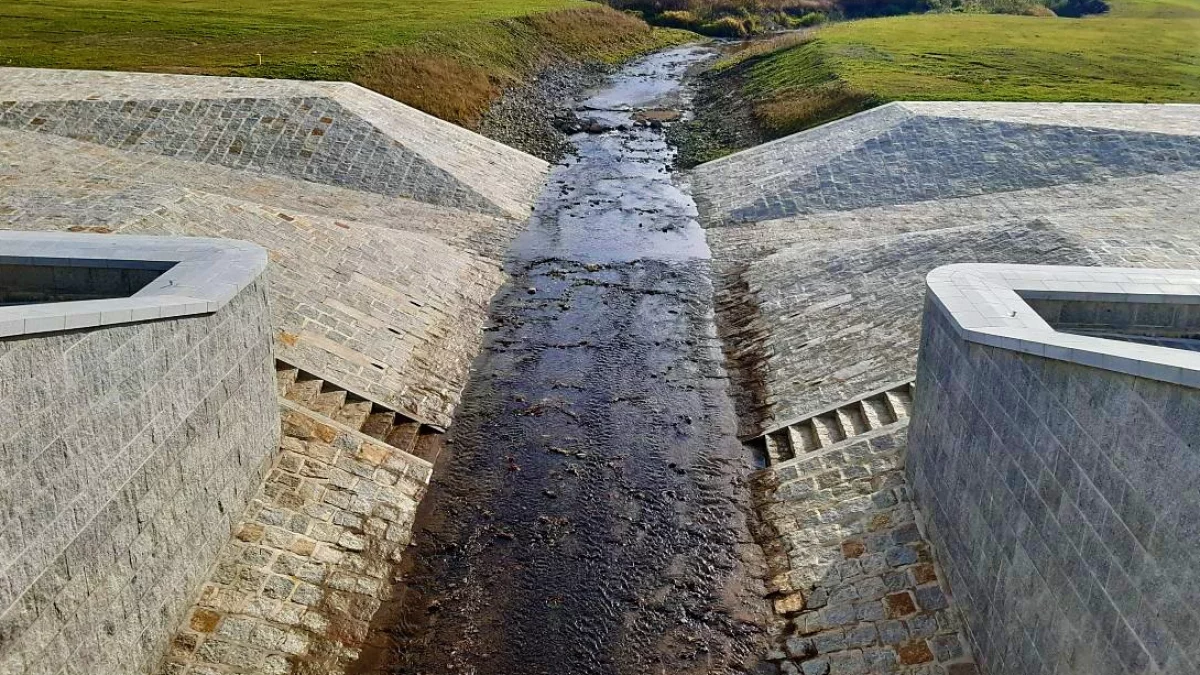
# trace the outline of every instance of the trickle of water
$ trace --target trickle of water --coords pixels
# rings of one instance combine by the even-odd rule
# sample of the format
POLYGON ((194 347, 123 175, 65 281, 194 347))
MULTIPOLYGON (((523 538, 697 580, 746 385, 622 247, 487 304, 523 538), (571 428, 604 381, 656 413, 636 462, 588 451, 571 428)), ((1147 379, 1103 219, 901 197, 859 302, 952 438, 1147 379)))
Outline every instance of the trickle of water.
POLYGON ((708 253, 692 200, 669 171, 674 152, 658 126, 638 123, 648 110, 686 112, 690 97, 684 74, 712 52, 691 46, 662 52, 628 66, 580 103, 581 116, 591 116, 614 130, 571 137, 579 153, 558 165, 506 267, 513 278, 493 302, 492 324, 421 512, 396 605, 381 613, 359 673, 475 673, 484 675, 745 673, 765 651, 762 565, 748 529, 748 457, 734 436, 736 427, 712 317, 708 253))

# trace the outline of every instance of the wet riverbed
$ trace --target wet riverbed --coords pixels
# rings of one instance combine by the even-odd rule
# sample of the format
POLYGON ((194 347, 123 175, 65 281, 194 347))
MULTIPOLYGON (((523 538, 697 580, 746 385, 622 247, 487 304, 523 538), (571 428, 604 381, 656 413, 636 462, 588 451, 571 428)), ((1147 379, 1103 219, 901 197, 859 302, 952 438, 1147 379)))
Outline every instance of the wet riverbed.
POLYGON ((403 586, 376 626, 377 648, 365 654, 358 672, 512 675, 607 673, 734 673, 750 671, 765 648, 760 555, 748 531, 748 458, 734 436, 735 424, 712 316, 707 249, 691 198, 674 181, 669 168, 673 155, 660 128, 634 125, 640 109, 687 110, 686 72, 712 54, 698 47, 666 51, 629 66, 579 104, 580 114, 619 129, 571 138, 579 153, 555 168, 528 229, 515 246, 507 267, 513 279, 494 301, 487 338, 421 511, 403 586))

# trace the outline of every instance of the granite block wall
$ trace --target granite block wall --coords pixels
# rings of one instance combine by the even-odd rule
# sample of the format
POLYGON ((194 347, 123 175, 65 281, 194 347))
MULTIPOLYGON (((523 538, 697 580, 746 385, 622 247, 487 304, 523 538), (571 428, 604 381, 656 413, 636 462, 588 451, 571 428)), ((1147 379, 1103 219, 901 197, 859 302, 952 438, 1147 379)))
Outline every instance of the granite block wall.
POLYGON ((152 672, 200 584, 258 486, 279 441, 279 415, 271 357, 271 334, 266 279, 260 276, 215 314, 0 340, 0 548, 0 672, 4 675, 132 675, 152 672))
POLYGON ((916 408, 911 423, 907 474, 921 508, 929 517, 931 538, 942 553, 950 585, 961 604, 976 657, 988 675, 1031 675, 1054 673, 1186 675, 1200 672, 1200 546, 1196 514, 1200 512, 1200 392, 1174 385, 966 342, 954 331, 942 309, 927 300, 918 367, 916 408))
POLYGON ((752 483, 758 520, 756 536, 768 559, 767 589, 773 596, 776 613, 788 622, 777 636, 775 648, 768 656, 782 675, 857 675, 892 673, 900 675, 978 675, 962 632, 955 599, 947 594, 936 554, 923 532, 905 480, 906 423, 900 422, 827 449, 775 465, 756 474, 752 483))
POLYGON ((164 658, 160 675, 334 675, 348 671, 369 644, 371 621, 390 598, 399 561, 408 544, 417 507, 431 475, 432 464, 304 409, 287 400, 281 401, 283 436, 276 460, 230 539, 164 658))

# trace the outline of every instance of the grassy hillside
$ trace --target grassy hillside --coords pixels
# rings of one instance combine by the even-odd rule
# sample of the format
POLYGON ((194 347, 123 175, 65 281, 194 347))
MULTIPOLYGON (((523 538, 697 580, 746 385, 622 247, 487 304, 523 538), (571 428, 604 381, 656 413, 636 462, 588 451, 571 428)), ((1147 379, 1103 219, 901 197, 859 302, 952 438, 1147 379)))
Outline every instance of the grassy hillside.
POLYGON ((928 14, 845 22, 820 29, 811 39, 795 40, 773 51, 760 48, 727 59, 721 66, 725 78, 736 80, 751 101, 755 119, 773 135, 783 135, 890 100, 1120 101, 1125 102, 1200 102, 1200 0, 1115 0, 1109 13, 1077 19, 989 14, 928 14))
POLYGON ((502 86, 521 76, 552 55, 612 61, 680 39, 679 32, 655 30, 623 14, 580 0, 257 0, 248 3, 225 0, 0 0, 0 65, 172 72, 312 79, 354 79, 455 121, 470 123, 502 86), (458 86, 438 88, 447 97, 426 88, 433 81, 458 86))

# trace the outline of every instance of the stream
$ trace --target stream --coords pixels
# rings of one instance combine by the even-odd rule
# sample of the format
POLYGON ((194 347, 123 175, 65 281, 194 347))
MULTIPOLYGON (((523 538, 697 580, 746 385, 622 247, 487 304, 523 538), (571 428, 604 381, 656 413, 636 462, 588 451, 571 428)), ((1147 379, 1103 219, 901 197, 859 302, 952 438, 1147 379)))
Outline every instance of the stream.
POLYGON ((713 318, 708 251, 692 199, 670 168, 675 154, 657 121, 689 112, 688 74, 715 53, 694 45, 660 52, 628 65, 576 104, 580 117, 598 121, 611 131, 570 137, 578 152, 555 166, 527 229, 512 248, 506 267, 512 279, 494 300, 485 341, 418 518, 397 599, 377 615, 374 644, 360 659, 356 673, 456 673, 502 675, 740 673, 754 671, 766 650, 769 609, 763 599, 761 554, 748 530, 750 457, 735 437, 736 425, 713 318))

